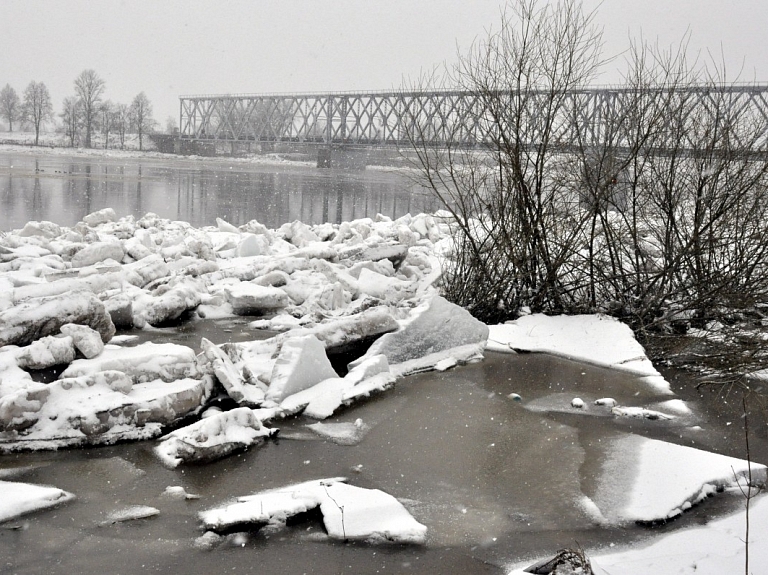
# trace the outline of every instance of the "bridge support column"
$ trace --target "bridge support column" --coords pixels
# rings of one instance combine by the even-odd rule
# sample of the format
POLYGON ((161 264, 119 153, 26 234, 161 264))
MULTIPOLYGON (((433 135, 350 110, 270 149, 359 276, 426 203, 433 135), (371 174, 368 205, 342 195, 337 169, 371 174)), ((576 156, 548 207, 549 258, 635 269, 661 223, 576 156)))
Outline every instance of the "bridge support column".
POLYGON ((334 168, 356 170, 364 170, 367 164, 368 154, 367 150, 327 146, 318 147, 317 168, 334 168))
POLYGON ((318 150, 317 164, 317 168, 332 168, 332 151, 331 147, 319 147, 318 150))

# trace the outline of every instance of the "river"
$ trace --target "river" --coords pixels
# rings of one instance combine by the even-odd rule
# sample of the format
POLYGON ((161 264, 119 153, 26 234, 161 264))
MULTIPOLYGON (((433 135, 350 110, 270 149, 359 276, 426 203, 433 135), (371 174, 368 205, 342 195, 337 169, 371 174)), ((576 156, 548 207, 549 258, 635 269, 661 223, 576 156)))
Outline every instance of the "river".
POLYGON ((187 221, 197 227, 214 224, 218 216, 237 226, 255 219, 272 229, 296 219, 312 225, 329 221, 335 223, 381 214, 394 218, 410 213, 431 212, 439 207, 434 198, 399 172, 370 169, 357 171, 322 169, 290 162, 265 164, 221 159, 210 160, 182 158, 124 157, 119 154, 111 157, 8 152, 0 152, 0 230, 17 229, 30 220, 46 220, 73 227, 85 214, 111 206, 119 216, 133 215, 138 218, 149 212, 174 220, 187 221))
MULTIPOLYGON (((621 405, 644 405, 665 399, 631 375, 539 354, 502 355, 488 351, 485 361, 445 371, 405 377, 393 390, 342 411, 331 422, 364 421, 371 429, 358 445, 339 445, 312 435, 305 426, 313 421, 302 417, 273 424, 282 430, 276 441, 211 464, 168 470, 151 453, 155 442, 0 456, 0 475, 12 473, 15 480, 54 485, 78 496, 74 502, 0 525, 0 572, 19 575, 97 573, 267 573, 271 574, 504 573, 506 565, 578 544, 588 548, 627 544, 704 521, 737 508, 743 503, 737 494, 723 494, 698 506, 676 521, 657 527, 606 528, 597 526, 577 503, 589 491, 606 457, 603 446, 622 434, 633 433, 743 458, 743 435, 736 402, 724 403, 714 390, 697 391, 687 375, 668 369, 665 375, 692 410, 691 417, 668 421, 624 419, 525 408, 550 397, 614 397, 621 405), (327 541, 316 518, 273 534, 258 533, 210 551, 196 549, 193 542, 201 533, 196 512, 259 490, 317 478, 347 476, 354 485, 381 489, 399 498, 430 531, 425 546, 375 546, 327 541), (150 505, 161 510, 156 518, 102 526, 107 513, 127 505, 150 505), (161 492, 174 484, 202 497, 196 501, 164 500, 161 492), (509 398, 513 392, 524 397, 522 403, 509 398)), ((112 206, 119 215, 153 213, 199 225, 213 224, 218 215, 237 225, 255 218, 272 228, 293 219, 316 223, 384 214, 393 217, 435 208, 428 197, 414 190, 402 176, 374 171, 356 172, 323 171, 308 167, 280 167, 208 161, 66 157, 0 153, 0 229, 18 228, 33 218, 71 226, 89 211, 112 206)), ((137 332, 141 340, 170 341, 198 348, 202 336, 216 343, 254 339, 245 318, 187 321, 176 327, 137 332)), ((768 444, 762 436, 751 446, 754 459, 768 461, 768 444)))

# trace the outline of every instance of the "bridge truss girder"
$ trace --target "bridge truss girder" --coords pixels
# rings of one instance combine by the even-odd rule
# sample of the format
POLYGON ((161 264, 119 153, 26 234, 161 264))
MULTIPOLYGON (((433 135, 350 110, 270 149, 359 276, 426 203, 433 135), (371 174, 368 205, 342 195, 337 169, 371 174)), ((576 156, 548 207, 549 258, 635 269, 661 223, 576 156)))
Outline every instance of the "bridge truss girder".
MULTIPOLYGON (((667 110, 669 117, 663 118, 668 144, 679 146, 681 140, 695 135, 697 119, 706 116, 730 116, 759 129, 748 131, 759 138, 735 143, 746 148, 765 150, 768 143, 768 86, 762 85, 688 87, 674 91, 619 88, 592 88, 575 90, 559 95, 554 118, 539 111, 551 106, 553 95, 546 91, 510 92, 428 91, 410 92, 250 95, 184 96, 180 98, 180 138, 190 140, 233 142, 284 142, 368 146, 398 146, 411 144, 475 146, 495 143, 504 127, 514 122, 526 145, 536 146, 552 121, 551 143, 560 146, 612 146, 623 148, 635 145, 630 127, 644 114, 667 110)), ((663 137, 655 145, 665 147, 663 137)), ((731 130, 737 139, 739 130, 731 130)))

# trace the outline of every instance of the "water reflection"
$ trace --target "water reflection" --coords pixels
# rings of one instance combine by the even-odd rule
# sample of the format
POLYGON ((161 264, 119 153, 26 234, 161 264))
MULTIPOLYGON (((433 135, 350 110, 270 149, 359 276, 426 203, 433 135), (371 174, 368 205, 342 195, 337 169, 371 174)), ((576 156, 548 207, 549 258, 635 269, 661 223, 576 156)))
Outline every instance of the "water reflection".
POLYGON ((47 220, 71 227, 89 212, 108 207, 114 208, 120 217, 130 214, 139 217, 151 211, 167 218, 188 221, 197 226, 214 224, 217 216, 238 225, 255 218, 272 229, 296 219, 313 224, 344 221, 383 214, 392 217, 438 209, 438 205, 430 195, 399 174, 370 170, 355 172, 311 168, 234 164, 183 159, 68 158, 46 155, 35 156, 0 152, 0 230, 21 228, 29 220, 47 220))

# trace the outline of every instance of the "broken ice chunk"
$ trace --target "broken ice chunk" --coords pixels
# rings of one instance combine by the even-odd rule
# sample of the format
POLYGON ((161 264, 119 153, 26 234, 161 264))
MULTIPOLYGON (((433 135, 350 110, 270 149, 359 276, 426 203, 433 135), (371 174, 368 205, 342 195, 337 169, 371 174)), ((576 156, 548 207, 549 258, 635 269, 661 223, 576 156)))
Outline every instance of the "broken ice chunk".
POLYGON ((416 521, 404 507, 392 496, 379 490, 363 488, 347 485, 344 478, 331 478, 292 485, 239 498, 237 503, 201 512, 200 517, 206 529, 216 531, 228 531, 247 526, 284 525, 288 518, 319 507, 329 536, 341 540, 363 540, 371 542, 424 543, 427 528, 416 521))
POLYGON ((159 515, 159 510, 153 507, 141 505, 137 505, 128 507, 109 513, 106 520, 99 524, 103 526, 110 525, 117 523, 148 518, 159 515))
POLYGON ((766 466, 683 446, 633 435, 623 435, 609 442, 609 450, 598 480, 595 494, 591 497, 607 521, 614 524, 665 521, 678 516, 683 510, 713 494, 717 489, 734 485, 738 478, 747 475, 750 464, 753 484, 764 485, 766 481, 766 466))
MULTIPOLYGON (((373 355, 384 354, 390 365, 398 364, 421 358, 425 356, 472 344, 484 346, 488 336, 488 327, 474 318, 464 309, 451 303, 439 296, 435 296, 427 304, 422 305, 416 316, 398 331, 383 336, 376 341, 362 358, 354 362, 354 366, 373 355)), ((440 357, 435 363, 442 361, 446 357, 440 357)))
POLYGON ((61 378, 73 377, 92 374, 100 371, 111 370, 121 371, 131 376, 135 382, 141 382, 159 379, 169 382, 188 377, 198 376, 194 351, 188 347, 172 343, 156 344, 148 342, 132 347, 117 348, 109 346, 97 357, 92 359, 76 360, 61 374, 61 378))
POLYGON ((334 423, 324 423, 320 422, 306 426, 321 437, 326 438, 340 445, 355 445, 361 442, 371 428, 360 419, 354 422, 334 423))
POLYGON ((286 292, 279 288, 262 286, 255 283, 247 282, 242 282, 236 285, 225 286, 224 291, 227 300, 232 306, 234 313, 240 315, 252 315, 262 313, 269 310, 274 310, 283 308, 290 304, 290 300, 286 292))
POLYGON ((326 379, 338 377, 327 356, 323 344, 313 335, 308 335, 289 338, 283 343, 278 357, 274 365, 266 398, 276 402, 281 401, 288 396, 309 388, 326 379))
POLYGON ((5 481, 0 480, 0 492, 2 496, 0 500, 0 523, 27 513, 55 506, 73 499, 74 495, 57 488, 40 486, 31 484, 5 481))
POLYGON ((104 345, 98 332, 92 329, 87 326, 74 324, 65 324, 60 329, 63 334, 71 337, 77 350, 81 352, 85 358, 90 359, 100 354, 104 350, 104 345))
POLYGON ((216 377, 233 400, 240 404, 251 406, 259 406, 264 400, 265 394, 263 389, 256 385, 246 383, 241 374, 224 351, 207 339, 203 338, 201 344, 204 356, 211 366, 216 377))
POLYGON ((263 427, 261 423, 249 408, 243 407, 208 417, 188 426, 178 429, 163 437, 160 444, 155 448, 155 452, 164 464, 172 468, 182 463, 211 461, 222 458, 235 451, 247 448, 275 434, 276 430, 263 427))

